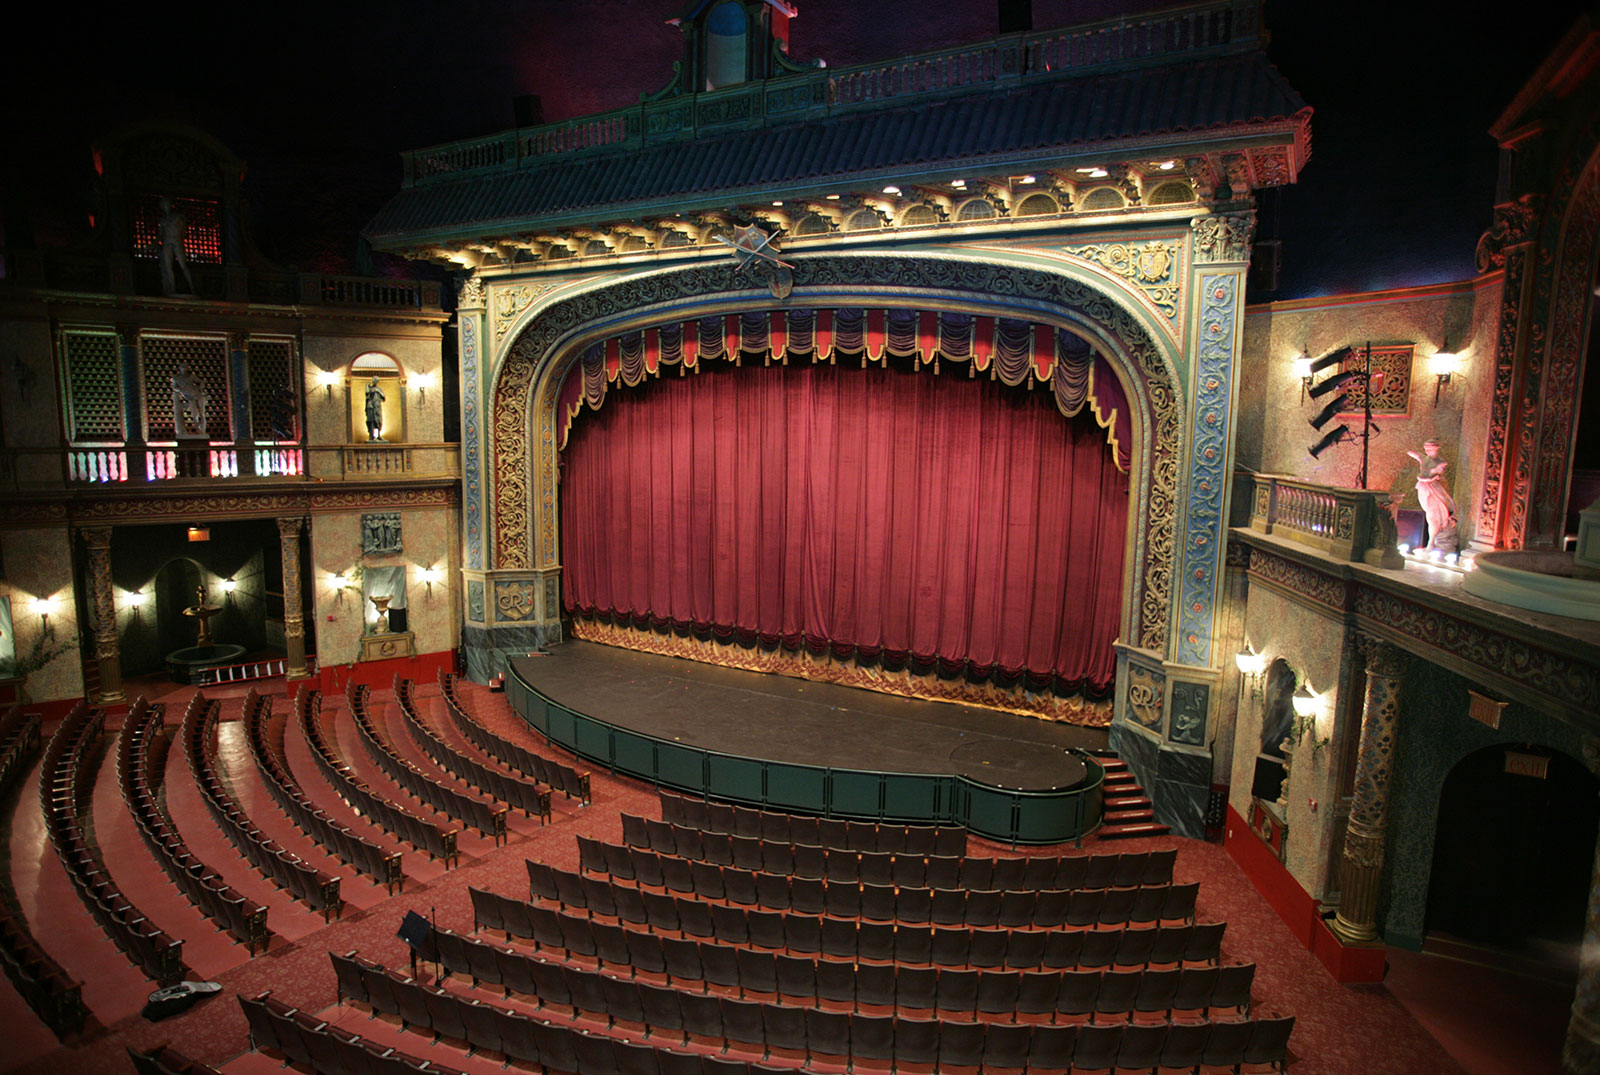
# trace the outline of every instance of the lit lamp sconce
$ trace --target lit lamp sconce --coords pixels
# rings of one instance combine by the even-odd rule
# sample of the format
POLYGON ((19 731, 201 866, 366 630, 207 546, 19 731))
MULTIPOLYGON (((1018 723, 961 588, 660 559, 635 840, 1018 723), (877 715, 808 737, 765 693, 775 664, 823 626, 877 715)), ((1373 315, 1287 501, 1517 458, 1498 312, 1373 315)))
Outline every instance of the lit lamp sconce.
POLYGON ((317 385, 325 388, 327 392, 327 397, 331 399, 333 388, 341 379, 337 372, 325 370, 318 370, 315 376, 317 385))
POLYGON ((139 618, 142 608, 146 601, 146 595, 141 591, 129 591, 124 596, 123 601, 124 607, 131 611, 134 618, 139 618))
POLYGON ((1307 354, 1302 353, 1293 360, 1294 375, 1302 381, 1302 390, 1301 403, 1304 404, 1307 392, 1313 380, 1312 361, 1311 357, 1307 354))
POLYGON ((41 629, 46 632, 50 631, 49 618, 55 610, 56 602, 53 597, 42 597, 35 600, 33 604, 33 611, 41 618, 41 629))
POLYGON ((1437 407, 1443 386, 1451 383, 1453 375, 1460 371, 1462 363, 1461 354, 1449 351, 1446 341, 1446 346, 1432 354, 1427 361, 1428 372, 1436 378, 1435 406, 1437 407))
POLYGON ((1324 697, 1310 688, 1308 683, 1302 683, 1292 696, 1292 705, 1296 717, 1297 729, 1295 738, 1298 739, 1310 734, 1314 751, 1320 750, 1328 744, 1329 736, 1326 729, 1322 727, 1322 717, 1326 708, 1324 697))
POLYGON ((434 375, 430 372, 413 374, 412 378, 420 399, 425 401, 427 388, 434 386, 434 375))
POLYGON ((222 581, 221 588, 230 600, 236 590, 238 585, 235 579, 229 578, 222 581))
POLYGON ((433 584, 442 581, 442 573, 438 568, 430 566, 422 569, 420 573, 420 578, 426 585, 431 596, 433 584))
POLYGON ((1263 697, 1264 675, 1268 660, 1265 654, 1255 652, 1247 643, 1245 647, 1236 654, 1236 664, 1240 672, 1252 698, 1258 700, 1263 697))
POLYGON ((345 591, 352 587, 354 583, 352 579, 347 575, 343 573, 340 573, 330 576, 330 585, 338 599, 342 602, 345 591))

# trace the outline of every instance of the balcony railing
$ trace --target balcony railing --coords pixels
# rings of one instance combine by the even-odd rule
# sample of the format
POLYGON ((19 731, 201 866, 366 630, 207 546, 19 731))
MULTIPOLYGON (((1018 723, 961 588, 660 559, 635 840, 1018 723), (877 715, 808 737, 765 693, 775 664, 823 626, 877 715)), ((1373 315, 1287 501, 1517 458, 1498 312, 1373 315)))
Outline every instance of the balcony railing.
POLYGON ((1240 473, 1235 487, 1250 488, 1250 530, 1272 534, 1343 560, 1360 561, 1384 568, 1402 568, 1404 561, 1396 546, 1397 537, 1392 499, 1386 491, 1326 486, 1280 475, 1240 473))
POLYGON ((0 493, 44 492, 70 487, 110 485, 122 488, 317 480, 418 480, 460 477, 459 445, 452 443, 303 446, 283 445, 180 447, 167 445, 0 449, 0 493))
POLYGON ((640 148, 648 144, 688 139, 703 131, 754 127, 819 118, 855 110, 970 93, 976 88, 1026 83, 1093 71, 1151 64, 1181 53, 1195 57, 1255 47, 1259 41, 1259 0, 1214 0, 1177 9, 1026 34, 1009 35, 979 44, 929 52, 882 63, 814 70, 707 92, 665 96, 621 109, 544 126, 512 130, 403 153, 405 183, 411 185, 537 164, 553 156, 590 152, 608 147, 640 148))

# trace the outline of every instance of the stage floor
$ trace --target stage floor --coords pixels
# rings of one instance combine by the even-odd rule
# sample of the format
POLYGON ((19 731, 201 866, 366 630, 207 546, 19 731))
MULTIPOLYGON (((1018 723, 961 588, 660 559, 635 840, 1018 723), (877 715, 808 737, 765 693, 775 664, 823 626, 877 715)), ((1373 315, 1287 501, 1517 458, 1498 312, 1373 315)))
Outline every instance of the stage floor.
POLYGON ((1039 790, 1073 786, 1084 777, 1083 764, 1064 752, 1068 747, 1101 748, 1108 742, 1106 730, 1062 724, 983 708, 900 697, 857 688, 729 668, 580 641, 552 646, 548 655, 511 659, 521 676, 547 696, 580 713, 649 735, 721 752, 781 762, 876 771, 964 775, 991 786, 1039 790))

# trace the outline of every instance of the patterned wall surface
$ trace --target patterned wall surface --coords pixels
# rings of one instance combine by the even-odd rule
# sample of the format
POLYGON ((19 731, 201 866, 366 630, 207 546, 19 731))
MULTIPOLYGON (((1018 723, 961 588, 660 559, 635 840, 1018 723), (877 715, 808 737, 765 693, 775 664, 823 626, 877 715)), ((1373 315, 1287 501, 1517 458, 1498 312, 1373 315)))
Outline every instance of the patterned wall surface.
POLYGON ((252 439, 256 441, 294 441, 298 439, 299 409, 293 341, 289 339, 272 339, 251 337, 246 344, 252 439))
POLYGON ((207 437, 212 441, 232 440, 228 370, 228 343, 222 336, 182 336, 145 333, 140 338, 145 406, 146 440, 158 442, 175 440, 172 377, 180 363, 186 364, 190 373, 206 390, 207 437))
POLYGON ((70 438, 74 443, 122 443, 125 439, 120 341, 115 332, 67 329, 61 333, 66 368, 70 438))

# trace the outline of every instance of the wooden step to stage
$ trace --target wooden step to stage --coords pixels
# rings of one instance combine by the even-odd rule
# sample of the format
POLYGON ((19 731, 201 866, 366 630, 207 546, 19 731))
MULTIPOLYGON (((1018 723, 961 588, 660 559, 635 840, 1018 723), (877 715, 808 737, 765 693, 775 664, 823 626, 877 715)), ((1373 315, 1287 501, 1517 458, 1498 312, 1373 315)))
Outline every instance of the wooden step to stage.
POLYGON ((1095 834, 1098 839, 1104 840, 1168 834, 1171 828, 1155 819, 1153 804, 1124 762, 1111 750, 1090 751, 1105 771, 1103 786, 1104 791, 1102 824, 1095 834))

